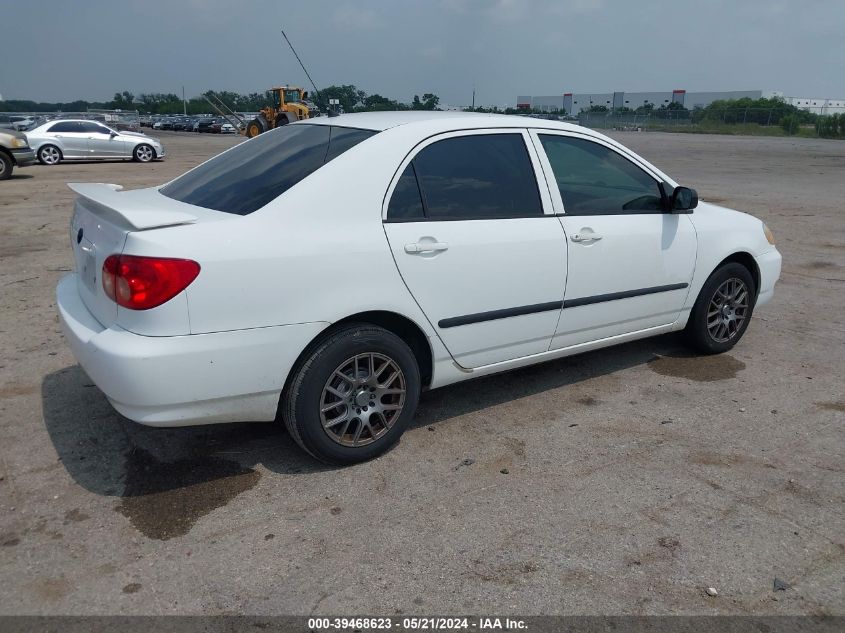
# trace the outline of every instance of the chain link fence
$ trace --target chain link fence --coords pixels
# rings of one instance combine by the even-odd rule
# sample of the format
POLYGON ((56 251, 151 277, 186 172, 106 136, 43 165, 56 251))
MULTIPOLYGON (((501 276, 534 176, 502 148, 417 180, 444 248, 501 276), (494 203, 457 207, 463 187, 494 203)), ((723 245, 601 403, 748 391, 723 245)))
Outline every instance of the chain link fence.
POLYGON ((10 117, 25 117, 27 121, 31 121, 23 129, 32 129, 49 121, 63 119, 81 119, 94 120, 105 124, 117 130, 136 131, 140 130, 140 117, 138 111, 93 109, 82 112, 57 112, 53 113, 37 112, 3 112, 3 115, 10 117))
POLYGON ((617 111, 597 112, 583 111, 578 116, 579 125, 599 129, 632 130, 647 131, 651 130, 678 131, 720 131, 728 133, 754 133, 755 129, 762 133, 773 133, 775 129, 785 131, 791 134, 814 135, 814 118, 810 112, 804 121, 801 114, 796 115, 785 108, 761 108, 747 107, 716 109, 712 108, 685 110, 662 109, 642 112, 621 112, 617 111))

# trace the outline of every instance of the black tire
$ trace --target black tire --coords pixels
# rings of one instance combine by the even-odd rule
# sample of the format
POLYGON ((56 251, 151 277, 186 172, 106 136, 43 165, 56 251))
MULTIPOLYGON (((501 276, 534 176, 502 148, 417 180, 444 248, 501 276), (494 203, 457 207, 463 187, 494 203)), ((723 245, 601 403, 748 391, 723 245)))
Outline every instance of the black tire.
POLYGON ((63 158, 61 150, 54 145, 46 144, 39 148, 37 155, 39 162, 43 165, 57 165, 63 158))
MULTIPOLYGON (((419 398, 421 383, 419 368, 414 354, 403 340, 388 330, 369 324, 351 324, 329 333, 314 343, 294 368, 287 388, 280 402, 280 413, 290 434, 299 445, 316 459, 332 465, 345 465, 365 461, 382 454, 395 445, 413 418, 419 398), (321 409, 326 388, 338 368, 359 354, 372 354, 391 360, 401 372, 405 387, 404 402, 389 426, 383 424, 382 435, 376 437, 371 428, 370 442, 359 446, 344 445, 323 426, 321 409)), ((356 387, 351 385, 347 394, 352 402, 356 387)), ((354 405, 348 409, 350 416, 354 415, 354 405)), ((354 426, 348 430, 350 438, 354 432, 354 426)), ((362 390, 366 398, 367 389, 365 385, 362 390)), ((363 426, 362 417, 356 423, 363 426)), ((344 399, 340 405, 345 411, 344 399)))
POLYGON ((275 121, 275 126, 278 127, 285 125, 291 122, 295 121, 295 117, 290 113, 283 111, 277 114, 275 121))
POLYGON ((756 286, 751 272, 740 263, 729 263, 722 266, 712 273, 702 288, 691 312, 684 334, 687 343, 696 350, 705 354, 716 354, 725 352, 734 347, 744 334, 750 322, 756 299, 756 286), (713 312, 712 302, 722 300, 715 295, 721 286, 731 280, 737 280, 743 284, 747 295, 747 307, 744 313, 744 317, 733 333, 727 332, 728 340, 718 340, 708 325, 708 312, 713 312))
POLYGON ((156 153, 153 147, 145 143, 141 143, 134 148, 133 153, 133 160, 137 162, 147 163, 153 161, 156 157, 156 153))
POLYGON ((248 138, 252 138, 269 130, 269 124, 263 116, 258 116, 247 124, 246 135, 248 138))
POLYGON ((11 177, 14 165, 11 158, 4 152, 0 150, 0 180, 5 180, 11 177))

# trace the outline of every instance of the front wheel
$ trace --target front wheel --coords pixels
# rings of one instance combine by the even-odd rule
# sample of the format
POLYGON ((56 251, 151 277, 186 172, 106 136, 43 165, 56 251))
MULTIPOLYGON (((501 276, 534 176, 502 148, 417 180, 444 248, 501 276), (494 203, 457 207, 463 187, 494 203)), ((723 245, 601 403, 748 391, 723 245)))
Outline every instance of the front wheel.
POLYGON ((249 138, 253 138, 267 131, 269 127, 265 118, 260 115, 248 123, 246 130, 246 136, 249 138))
POLYGON ((414 355, 406 343, 394 334, 380 327, 364 324, 355 324, 336 331, 316 344, 294 370, 291 381, 282 399, 280 411, 290 434, 301 447, 317 459, 333 465, 344 465, 369 460, 385 452, 396 443, 413 418, 419 397, 421 381, 419 369, 414 355))
POLYGON ((11 158, 3 152, 0 152, 0 180, 10 179, 13 169, 13 164, 11 158))
POLYGON ((690 345, 699 351, 708 354, 722 353, 731 349, 743 336, 749 324, 756 299, 756 289, 753 277, 746 267, 738 263, 728 263, 715 271, 705 283, 692 310, 685 332, 686 338, 690 345))
POLYGON ((62 159, 62 153, 58 148, 52 145, 44 145, 38 150, 37 157, 40 162, 45 165, 54 165, 59 163, 62 159))
POLYGON ((138 162, 146 163, 152 161, 156 156, 153 148, 147 144, 140 144, 133 150, 133 159, 138 162))

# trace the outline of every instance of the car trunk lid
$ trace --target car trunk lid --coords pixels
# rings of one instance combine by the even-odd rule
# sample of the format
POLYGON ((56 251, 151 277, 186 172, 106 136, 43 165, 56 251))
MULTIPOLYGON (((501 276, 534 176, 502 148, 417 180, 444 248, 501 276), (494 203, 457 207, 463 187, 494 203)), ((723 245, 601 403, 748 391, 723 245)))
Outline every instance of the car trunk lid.
POLYGON ((87 308, 100 323, 107 327, 116 322, 118 314, 118 305, 106 295, 102 286, 102 269, 104 260, 111 254, 122 254, 128 233, 197 222, 200 218, 189 211, 194 208, 161 195, 156 189, 143 189, 123 192, 119 185, 99 183, 69 183, 69 187, 80 196, 75 203, 70 236, 76 265, 78 291, 87 308))

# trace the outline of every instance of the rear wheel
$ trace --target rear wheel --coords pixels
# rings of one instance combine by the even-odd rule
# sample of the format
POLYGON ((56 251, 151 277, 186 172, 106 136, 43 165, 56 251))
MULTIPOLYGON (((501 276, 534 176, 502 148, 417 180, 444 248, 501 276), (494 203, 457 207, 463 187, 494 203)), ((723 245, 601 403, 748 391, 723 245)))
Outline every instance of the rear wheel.
POLYGON ((13 169, 13 164, 11 158, 7 155, 4 152, 0 151, 0 180, 10 179, 13 169))
POLYGON ((55 145, 44 145, 38 150, 37 157, 40 162, 45 165, 55 165, 62 161, 62 153, 55 145))
POLYGON ((756 289, 753 277, 746 267, 738 263, 728 263, 715 271, 705 283, 692 310, 685 332, 686 338, 690 345, 699 351, 708 354, 722 353, 731 349, 743 336, 750 322, 756 297, 756 289))
POLYGON ((152 161, 155 157, 155 151, 150 145, 142 143, 135 147, 133 154, 134 161, 145 163, 152 161))
POLYGON ((320 340, 294 370, 291 381, 281 403, 280 411, 290 434, 302 448, 321 461, 336 465, 343 465, 364 461, 382 454, 396 443, 412 419, 418 402, 421 380, 418 366, 412 351, 402 339, 382 328, 365 324, 358 324, 345 327, 320 340))

